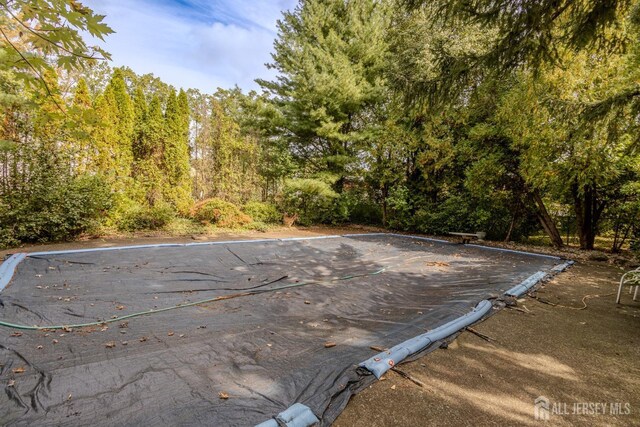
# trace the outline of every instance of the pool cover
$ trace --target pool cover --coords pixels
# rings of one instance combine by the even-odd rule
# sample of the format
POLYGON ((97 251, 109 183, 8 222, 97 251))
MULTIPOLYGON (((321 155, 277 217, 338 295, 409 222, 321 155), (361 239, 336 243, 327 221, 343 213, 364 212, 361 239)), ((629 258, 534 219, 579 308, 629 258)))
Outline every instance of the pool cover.
POLYGON ((144 425, 289 426, 328 425, 336 418, 351 396, 405 357, 427 352, 463 326, 489 314, 506 293, 520 293, 564 266, 558 258, 388 234, 371 234, 302 239, 283 239, 58 252, 37 253, 7 261, 1 274, 8 283, 0 295, 0 320, 16 327, 0 327, 0 381, 5 391, 0 400, 0 422, 4 425, 144 425))

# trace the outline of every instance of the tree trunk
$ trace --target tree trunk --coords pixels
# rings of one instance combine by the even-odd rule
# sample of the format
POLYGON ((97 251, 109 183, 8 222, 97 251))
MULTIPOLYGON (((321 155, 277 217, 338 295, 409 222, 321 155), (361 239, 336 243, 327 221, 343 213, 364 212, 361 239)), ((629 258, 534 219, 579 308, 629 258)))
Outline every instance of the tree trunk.
POLYGON ((504 242, 509 242, 511 239, 511 235, 513 231, 516 221, 516 213, 514 213, 511 220, 509 228, 505 237, 504 242))
POLYGON ((628 237, 632 227, 630 223, 625 229, 624 233, 620 230, 625 226, 616 227, 616 230, 614 240, 612 247, 612 253, 619 253, 623 245, 628 237))
POLYGON ((563 243, 561 235, 557 228, 555 223, 548 212, 542 198, 537 190, 534 190, 529 193, 537 208, 536 213, 543 228, 551 240, 551 243, 557 248, 563 247, 563 243))
POLYGON ((382 188, 382 222, 384 227, 388 226, 387 225, 388 217, 388 206, 387 202, 388 192, 388 185, 384 184, 382 188))
POLYGON ((574 201, 574 205, 578 228, 580 244, 580 248, 586 250, 593 250, 597 231, 597 226, 604 207, 604 203, 598 204, 597 195, 594 185, 589 185, 585 186, 581 194, 578 190, 578 185, 573 185, 572 190, 574 201))

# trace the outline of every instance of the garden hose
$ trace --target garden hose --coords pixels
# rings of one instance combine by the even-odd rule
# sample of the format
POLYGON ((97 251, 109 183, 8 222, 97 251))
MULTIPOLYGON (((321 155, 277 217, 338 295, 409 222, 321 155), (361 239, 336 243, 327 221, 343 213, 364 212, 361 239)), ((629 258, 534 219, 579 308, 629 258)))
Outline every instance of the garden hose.
POLYGON ((112 318, 107 320, 84 323, 63 325, 42 326, 34 325, 22 325, 0 320, 0 326, 22 330, 54 330, 79 328, 97 326, 142 316, 150 315, 177 309, 225 300, 246 296, 254 295, 315 284, 329 283, 339 281, 343 281, 361 277, 378 275, 393 267, 386 267, 373 272, 349 275, 323 282, 306 282, 290 284, 268 289, 263 289, 225 295, 220 296, 158 309, 151 309, 146 311, 138 312, 112 318))

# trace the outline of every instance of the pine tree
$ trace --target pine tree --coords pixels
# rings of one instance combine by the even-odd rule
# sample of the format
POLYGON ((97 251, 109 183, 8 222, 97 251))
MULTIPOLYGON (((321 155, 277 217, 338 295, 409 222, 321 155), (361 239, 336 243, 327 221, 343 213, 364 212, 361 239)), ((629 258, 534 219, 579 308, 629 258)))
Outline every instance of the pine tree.
POLYGON ((358 153, 367 137, 371 117, 367 107, 383 102, 386 94, 382 75, 387 46, 385 41, 388 11, 386 3, 372 0, 349 1, 337 0, 305 0, 294 11, 285 12, 283 21, 279 21, 278 38, 275 43, 274 63, 270 66, 280 72, 277 82, 258 81, 262 86, 271 92, 284 117, 283 133, 299 159, 310 172, 329 171, 337 180, 336 188, 340 191, 349 166, 357 161, 358 153))

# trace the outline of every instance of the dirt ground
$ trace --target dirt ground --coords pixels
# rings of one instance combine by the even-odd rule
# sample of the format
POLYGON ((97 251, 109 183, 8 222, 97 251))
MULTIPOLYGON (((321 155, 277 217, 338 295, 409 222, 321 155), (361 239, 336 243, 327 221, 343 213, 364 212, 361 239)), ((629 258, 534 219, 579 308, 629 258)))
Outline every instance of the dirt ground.
POLYGON ((489 342, 469 332, 464 332, 446 349, 440 349, 416 361, 400 365, 399 369, 421 385, 415 383, 392 371, 379 381, 353 398, 333 426, 340 427, 374 426, 483 425, 541 425, 546 423, 534 419, 534 400, 542 395, 550 401, 549 425, 640 425, 640 302, 633 302, 630 294, 624 293, 621 305, 615 305, 615 294, 621 273, 620 269, 591 262, 577 264, 551 281, 537 292, 537 298, 560 305, 553 306, 528 297, 519 301, 517 309, 505 309, 472 329, 494 339, 489 342), (625 415, 611 415, 616 411, 625 415), (595 403, 607 404, 595 407, 595 403))
MULTIPOLYGON (((487 340, 465 331, 445 349, 440 349, 418 360, 397 366, 409 379, 393 371, 353 398, 334 425, 338 427, 367 426, 486 425, 528 425, 545 424, 534 419, 534 400, 542 395, 549 400, 550 425, 640 425, 640 302, 634 302, 625 291, 621 305, 615 305, 615 294, 622 270, 605 262, 580 261, 568 271, 558 276, 538 290, 536 299, 529 297, 519 300, 517 307, 505 309, 472 329, 491 339, 487 340)), ((190 242, 205 239, 199 236, 175 237, 144 236, 137 238, 96 239, 58 244, 30 246, 0 252, 0 258, 9 253, 140 244, 190 242)), ((310 228, 306 229, 278 229, 267 232, 228 232, 206 237, 207 240, 231 240, 352 233, 369 229, 310 228)))

